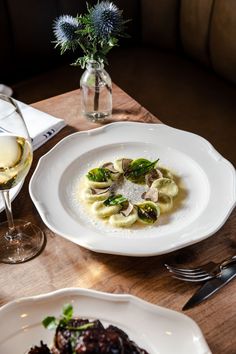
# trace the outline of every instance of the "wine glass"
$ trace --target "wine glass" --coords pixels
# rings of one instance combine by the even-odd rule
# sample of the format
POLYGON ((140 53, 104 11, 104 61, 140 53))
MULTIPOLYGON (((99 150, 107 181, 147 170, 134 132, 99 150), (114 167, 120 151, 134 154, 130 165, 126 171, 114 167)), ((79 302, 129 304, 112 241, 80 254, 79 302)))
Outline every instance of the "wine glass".
POLYGON ((25 262, 38 254, 44 245, 44 234, 38 227, 30 222, 19 220, 13 220, 10 196, 9 195, 9 190, 18 184, 23 181, 29 170, 32 162, 33 152, 30 137, 24 120, 20 110, 16 102, 10 97, 0 94, 0 190, 4 201, 7 218, 7 222, 0 223, 0 262, 13 264, 25 262))

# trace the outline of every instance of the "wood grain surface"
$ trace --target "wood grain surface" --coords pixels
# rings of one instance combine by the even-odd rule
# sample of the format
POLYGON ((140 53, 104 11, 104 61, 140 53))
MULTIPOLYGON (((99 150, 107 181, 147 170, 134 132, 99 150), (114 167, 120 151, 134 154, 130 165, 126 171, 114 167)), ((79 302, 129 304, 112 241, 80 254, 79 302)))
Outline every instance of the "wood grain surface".
MULTIPOLYGON (((46 153, 62 138, 78 130, 92 129, 98 125, 86 121, 80 114, 80 92, 77 90, 36 103, 32 106, 66 120, 68 125, 58 134, 35 152, 33 165, 21 191, 13 203, 14 217, 30 220, 37 224, 44 230, 47 239, 46 246, 42 253, 34 259, 23 264, 15 265, 0 264, 0 305, 21 297, 46 293, 60 288, 77 287, 91 288, 102 291, 113 293, 127 293, 135 295, 155 304, 179 311, 199 285, 181 282, 170 277, 163 265, 167 263, 183 264, 185 266, 196 266, 209 260, 218 261, 236 253, 236 225, 235 210, 231 215, 223 227, 213 236, 199 243, 165 255, 152 257, 126 257, 94 253, 68 241, 50 231, 42 222, 29 196, 28 189, 29 180, 40 156, 46 153)), ((186 312, 201 328, 210 348, 214 354, 236 354, 236 280, 234 280, 214 296, 197 307, 186 312)), ((114 84, 113 90, 114 106, 112 121, 128 120, 155 123, 161 122, 114 84)), ((1 221, 6 220, 4 211, 0 216, 1 221)))

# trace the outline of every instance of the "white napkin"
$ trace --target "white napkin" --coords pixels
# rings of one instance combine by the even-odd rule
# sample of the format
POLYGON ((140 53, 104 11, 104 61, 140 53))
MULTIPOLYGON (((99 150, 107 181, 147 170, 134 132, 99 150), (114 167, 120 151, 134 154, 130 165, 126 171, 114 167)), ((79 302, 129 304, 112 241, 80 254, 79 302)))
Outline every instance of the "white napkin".
POLYGON ((32 138, 32 143, 34 151, 35 150, 45 143, 62 129, 66 124, 64 120, 57 118, 46 113, 38 110, 30 106, 19 101, 17 103, 21 111, 28 129, 30 137, 32 138))
POLYGON ((13 92, 14 91, 10 88, 12 87, 9 87, 3 84, 0 84, 0 93, 8 96, 12 96, 13 92))

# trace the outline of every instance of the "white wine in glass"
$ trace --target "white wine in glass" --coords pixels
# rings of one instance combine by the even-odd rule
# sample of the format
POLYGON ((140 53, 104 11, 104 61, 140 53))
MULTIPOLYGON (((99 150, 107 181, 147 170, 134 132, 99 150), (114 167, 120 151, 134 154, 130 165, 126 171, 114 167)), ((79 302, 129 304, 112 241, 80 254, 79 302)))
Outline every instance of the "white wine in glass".
POLYGON ((16 102, 11 98, 0 94, 0 191, 4 200, 7 222, 0 223, 0 262, 16 264, 24 262, 36 256, 40 251, 44 244, 44 234, 38 227, 30 222, 19 220, 14 220, 12 213, 11 202, 8 191, 19 183, 23 181, 29 170, 32 162, 33 152, 31 142, 25 122, 16 102))

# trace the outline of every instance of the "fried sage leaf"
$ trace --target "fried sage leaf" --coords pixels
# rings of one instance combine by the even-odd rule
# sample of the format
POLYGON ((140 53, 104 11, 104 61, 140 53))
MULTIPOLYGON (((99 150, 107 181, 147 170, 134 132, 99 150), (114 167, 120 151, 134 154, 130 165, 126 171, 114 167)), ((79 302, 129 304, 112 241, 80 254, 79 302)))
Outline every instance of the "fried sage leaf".
POLYGON ((103 202, 105 206, 109 206, 118 205, 124 204, 123 203, 128 201, 127 198, 119 194, 120 195, 114 195, 108 198, 103 202))
POLYGON ((90 181, 99 182, 104 182, 108 181, 111 177, 111 174, 109 170, 105 168, 94 168, 88 172, 87 177, 90 181))
POLYGON ((126 172, 124 174, 125 177, 129 180, 134 183, 144 183, 145 181, 145 175, 155 168, 156 164, 157 164, 158 160, 152 162, 146 159, 141 158, 139 159, 133 160, 126 172))
POLYGON ((136 205, 137 209, 138 217, 139 221, 145 224, 152 224, 156 222, 160 214, 160 210, 158 206, 154 203, 150 201, 145 201, 147 202, 140 203, 136 205))

